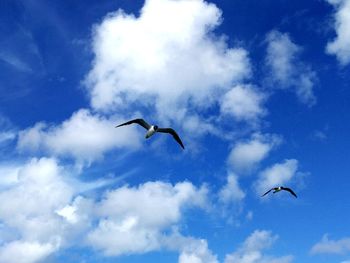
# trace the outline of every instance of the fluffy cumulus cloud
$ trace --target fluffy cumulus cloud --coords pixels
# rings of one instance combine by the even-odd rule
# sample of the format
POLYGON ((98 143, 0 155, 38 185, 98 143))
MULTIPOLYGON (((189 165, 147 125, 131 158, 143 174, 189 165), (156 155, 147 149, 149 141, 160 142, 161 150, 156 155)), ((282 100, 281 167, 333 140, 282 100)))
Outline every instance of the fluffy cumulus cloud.
POLYGON ((250 235, 236 251, 231 254, 227 255, 224 262, 227 263, 266 263, 270 262, 277 263, 288 263, 292 262, 293 258, 291 255, 284 256, 280 257, 276 257, 264 254, 263 251, 270 248, 273 244, 278 238, 278 235, 273 235, 270 231, 262 230, 256 230, 250 235))
POLYGON ((283 162, 275 164, 261 172, 258 179, 255 183, 255 188, 258 195, 276 186, 284 185, 288 183, 295 178, 298 173, 298 161, 294 159, 288 159, 283 162))
POLYGON ((18 173, 20 168, 21 168, 19 164, 11 163, 0 163, 0 189, 5 188, 9 186, 13 185, 18 182, 18 173))
POLYGON ((0 263, 33 263, 38 262, 42 260, 52 253, 56 249, 50 244, 41 244, 37 242, 14 241, 6 244, 0 248, 0 263))
POLYGON ((221 113, 232 115, 237 120, 255 121, 266 114, 266 109, 264 109, 263 104, 266 98, 266 95, 258 91, 258 89, 250 85, 238 85, 234 87, 223 96, 221 104, 221 113))
POLYGON ((261 161, 267 157, 271 150, 275 148, 281 142, 281 138, 275 135, 263 135, 258 133, 253 135, 249 140, 241 141, 235 144, 230 153, 228 159, 228 164, 231 169, 241 174, 244 173, 251 172, 261 161))
POLYGON ((335 25, 334 25, 336 33, 336 37, 333 41, 328 43, 326 49, 327 53, 335 55, 341 65, 346 65, 350 63, 350 2, 347 0, 325 0, 333 5, 336 9, 335 20, 335 25))
POLYGON ((311 249, 311 253, 314 254, 343 254, 350 253, 350 238, 348 237, 337 240, 332 240, 328 238, 328 235, 324 235, 320 241, 314 245, 311 249))
POLYGON ((211 250, 208 248, 208 244, 206 240, 202 239, 198 239, 191 237, 186 237, 176 232, 170 236, 166 239, 164 243, 168 250, 172 250, 179 251, 180 253, 178 261, 180 263, 218 263, 217 256, 213 254, 211 250))
POLYGON ((12 172, 16 178, 16 182, 11 186, 0 192, 0 197, 2 201, 0 208, 0 220, 2 223, 2 231, 11 230, 1 238, 0 255, 0 261, 5 263, 14 262, 33 263, 41 260, 56 250, 60 246, 63 237, 64 229, 61 218, 54 212, 70 202, 73 192, 70 186, 62 179, 61 175, 64 171, 57 163, 54 159, 42 158, 44 159, 33 159, 20 168, 12 172))
POLYGON ((104 192, 100 195, 89 197, 82 197, 79 192, 79 183, 74 183, 67 168, 60 166, 56 160, 51 158, 34 159, 20 166, 6 166, 2 171, 10 173, 11 183, 3 182, 0 189, 0 197, 2 201, 0 208, 0 263, 10 263, 14 262, 33 263, 42 262, 45 258, 62 249, 73 246, 78 243, 102 252, 107 256, 116 256, 135 253, 145 253, 151 251, 164 249, 179 252, 180 262, 192 262, 191 260, 198 262, 208 262, 205 258, 212 258, 211 262, 215 262, 216 257, 209 249, 205 240, 182 236, 178 231, 186 209, 195 207, 203 209, 207 208, 208 189, 204 186, 196 187, 190 182, 180 182, 174 185, 158 181, 145 183, 135 187, 123 186, 104 192))
MULTIPOLYGON (((105 17, 101 24, 95 26, 93 37, 93 49, 95 56, 92 69, 86 78, 85 82, 91 98, 91 104, 94 109, 101 111, 121 111, 126 108, 143 106, 154 108, 159 119, 165 119, 182 120, 195 109, 205 109, 216 104, 221 96, 236 83, 249 76, 250 72, 250 66, 246 51, 241 48, 231 48, 226 45, 225 38, 214 34, 213 29, 221 23, 221 11, 213 4, 200 0, 146 0, 139 16, 127 14, 120 10, 105 17)), ((252 104, 249 100, 246 104, 252 104)))
POLYGON ((181 251, 178 262, 181 263, 219 263, 216 256, 208 249, 208 245, 206 241, 202 240, 186 238, 185 240, 186 242, 182 248, 181 251))
POLYGON ((223 186, 219 192, 219 199, 222 203, 227 204, 229 204, 233 202, 237 202, 243 200, 245 197, 245 193, 241 188, 239 185, 237 176, 235 174, 231 173, 227 176, 227 183, 223 186))
POLYGON ((92 114, 89 110, 81 109, 73 114, 71 118, 56 126, 43 123, 37 123, 32 127, 20 132, 17 147, 20 151, 24 151, 29 150, 35 152, 42 151, 57 156, 70 156, 82 160, 90 162, 98 158, 101 158, 104 153, 115 148, 119 148, 127 146, 133 148, 137 147, 140 143, 140 138, 137 134, 136 129, 114 129, 115 125, 121 121, 107 119, 99 115, 92 114))
POLYGON ((299 46, 292 42, 288 34, 277 31, 272 31, 266 36, 267 46, 267 53, 265 61, 268 70, 269 76, 267 79, 270 83, 270 84, 277 88, 287 89, 292 89, 296 94, 298 98, 301 102, 311 106, 316 103, 316 98, 314 94, 314 87, 317 80, 316 73, 312 70, 310 66, 301 61, 300 56, 301 49, 299 46))
POLYGON ((184 208, 194 206, 205 207, 207 191, 205 187, 197 188, 190 183, 185 182, 174 185, 161 182, 149 182, 137 187, 122 187, 107 193, 105 197, 101 202, 97 204, 96 213, 99 220, 97 227, 90 232, 88 236, 88 243, 97 250, 101 250, 106 256, 115 256, 123 254, 138 253, 144 253, 149 251, 161 249, 164 245, 164 239, 166 239, 164 232, 177 224, 182 217, 182 212, 184 208))

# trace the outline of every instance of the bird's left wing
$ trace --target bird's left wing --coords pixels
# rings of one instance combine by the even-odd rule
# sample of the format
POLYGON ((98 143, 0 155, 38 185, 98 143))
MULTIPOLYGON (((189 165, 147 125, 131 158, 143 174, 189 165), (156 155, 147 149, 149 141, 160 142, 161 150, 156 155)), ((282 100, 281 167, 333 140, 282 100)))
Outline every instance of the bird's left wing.
POLYGON ((297 198, 297 196, 293 190, 289 188, 285 187, 282 187, 282 189, 287 191, 291 193, 291 194, 297 198))
POLYGON ((158 128, 157 132, 166 133, 167 133, 171 134, 174 138, 180 145, 184 150, 184 146, 180 138, 176 132, 171 128, 158 128))

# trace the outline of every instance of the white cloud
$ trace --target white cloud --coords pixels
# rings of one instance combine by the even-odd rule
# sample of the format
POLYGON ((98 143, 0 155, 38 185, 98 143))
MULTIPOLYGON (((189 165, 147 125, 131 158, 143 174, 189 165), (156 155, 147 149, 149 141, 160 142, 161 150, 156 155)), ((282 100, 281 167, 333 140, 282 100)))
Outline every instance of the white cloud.
POLYGON ((274 235, 269 231, 263 230, 257 230, 252 233, 236 251, 231 254, 226 255, 224 263, 266 263, 270 262, 277 263, 288 263, 293 261, 293 257, 289 255, 281 257, 275 257, 263 254, 263 251, 271 247, 278 237, 274 235))
POLYGON ((225 204, 229 204, 232 202, 237 202, 243 200, 245 197, 245 193, 240 187, 238 183, 238 179, 236 175, 231 173, 227 177, 227 184, 223 186, 219 192, 219 200, 225 204))
POLYGON ((231 115, 238 120, 255 121, 260 117, 265 116, 266 112, 262 105, 266 98, 266 97, 263 93, 258 91, 257 89, 250 85, 238 85, 234 87, 224 95, 221 105, 221 111, 222 113, 231 115))
POLYGON ((20 169, 20 165, 9 163, 0 163, 0 191, 2 187, 7 187, 14 184, 18 182, 18 173, 20 169))
POLYGON ((99 115, 94 115, 85 109, 81 109, 73 114, 70 119, 66 120, 60 125, 56 126, 52 126, 42 123, 38 123, 32 127, 20 132, 18 142, 17 148, 22 151, 28 150, 36 152, 42 150, 56 156, 70 156, 80 160, 88 161, 89 162, 102 157, 104 153, 115 148, 126 147, 137 147, 140 143, 140 136, 135 129, 114 129, 115 125, 120 121, 113 121, 105 118, 99 115))
POLYGON ((316 98, 313 91, 315 83, 317 80, 316 73, 311 68, 311 67, 301 61, 300 56, 301 49, 299 46, 292 42, 288 34, 277 31, 273 31, 268 34, 266 39, 268 44, 267 50, 267 54, 265 62, 269 72, 269 76, 268 81, 271 81, 271 85, 277 88, 284 88, 282 89, 290 88, 294 90, 298 98, 301 102, 311 106, 316 103, 316 98))
POLYGON ((320 241, 314 245, 311 249, 311 253, 314 254, 341 254, 350 253, 350 237, 343 238, 338 240, 329 240, 328 235, 324 235, 320 241))
POLYGON ((293 64, 300 49, 297 45, 292 42, 287 34, 283 34, 277 31, 271 31, 267 36, 267 44, 268 42, 266 63, 271 69, 274 74, 274 78, 282 83, 283 87, 288 86, 292 74, 295 70, 295 65, 293 64))
POLYGON ((13 241, 15 242, 8 243, 0 248, 0 263, 33 263, 38 262, 44 259, 56 249, 50 244, 41 244, 37 242, 33 242, 13 241))
POLYGON ((18 57, 13 54, 12 54, 9 52, 0 52, 0 60, 1 60, 7 63, 13 67, 17 70, 22 72, 29 73, 33 71, 31 67, 26 63, 18 57))
POLYGON ((255 183, 255 188, 258 195, 260 195, 264 192, 274 187, 287 184, 297 175, 298 165, 298 161, 294 159, 288 159, 281 163, 277 163, 261 172, 258 179, 255 183))
POLYGON ((165 238, 164 241, 164 245, 168 250, 175 251, 179 251, 180 253, 178 263, 218 263, 217 257, 212 252, 208 247, 207 241, 203 239, 198 239, 191 237, 186 237, 182 235, 175 231, 172 235, 165 238))
POLYGON ((250 221, 251 220, 253 219, 254 215, 253 211, 248 211, 246 215, 246 219, 250 221))
POLYGON ((195 137, 203 135, 207 133, 215 134, 217 135, 221 135, 221 131, 210 122, 210 120, 205 120, 200 118, 200 116, 196 114, 192 114, 185 117, 182 123, 183 129, 186 132, 187 136, 195 137))
POLYGON ((33 159, 22 167, 15 167, 11 173, 16 174, 16 182, 4 190, 0 192, 0 197, 2 204, 0 207, 0 219, 5 229, 10 229, 16 233, 15 237, 10 235, 2 241, 0 248, 0 262, 18 262, 29 263, 41 260, 53 252, 60 246, 64 233, 64 225, 54 211, 61 208, 71 201, 73 192, 72 188, 62 180, 61 174, 64 172, 54 159, 41 158, 43 159, 33 159), (18 261, 13 261, 13 258, 18 259, 18 261))
POLYGON ((214 5, 201 0, 146 0, 139 17, 126 14, 120 10, 106 16, 102 23, 95 27, 93 38, 93 49, 95 56, 93 67, 86 79, 86 85, 91 97, 91 104, 94 109, 105 111, 120 111, 132 108, 145 106, 154 108, 158 119, 170 119, 181 122, 188 114, 192 115, 195 109, 205 109, 216 105, 223 93, 235 84, 250 75, 250 64, 245 50, 240 48, 228 48, 224 37, 216 36, 211 31, 221 23, 221 11, 214 5))
POLYGON ((333 41, 328 43, 326 49, 326 53, 336 55, 338 60, 341 65, 346 65, 350 63, 350 2, 347 0, 325 0, 333 5, 336 9, 335 20, 335 25, 334 25, 337 37, 333 41))
POLYGON ((267 157, 271 150, 277 146, 281 141, 279 137, 275 135, 270 135, 254 134, 250 139, 251 140, 238 142, 232 149, 229 155, 228 160, 228 164, 232 169, 238 173, 242 173, 251 172, 261 161, 267 157))
POLYGON ((56 213, 66 219, 68 222, 73 224, 78 222, 77 213, 77 208, 74 206, 70 205, 66 205, 66 206, 58 210, 56 210, 56 213))
POLYGON ((11 140, 15 139, 16 135, 16 133, 15 132, 7 131, 0 131, 0 144, 11 140))
POLYGON ((205 207, 207 191, 205 187, 198 189, 191 184, 186 182, 173 185, 161 182, 149 182, 137 187, 129 187, 125 186, 108 192, 106 196, 101 202, 97 204, 96 211, 97 217, 101 218, 97 227, 88 234, 88 243, 94 248, 102 251, 105 255, 112 256, 134 253, 143 253, 154 250, 160 249, 163 245, 162 240, 167 237, 163 232, 176 225, 180 220, 182 216, 182 211, 185 207, 196 206, 205 207))
MULTIPOLYGON (((95 196, 89 198, 78 196, 82 182, 75 182, 69 170, 59 165, 55 159, 46 158, 34 159, 22 165, 7 165, 0 167, 0 171, 8 173, 11 183, 3 182, 4 189, 0 188, 0 198, 2 202, 0 209, 0 262, 8 263, 19 255, 24 255, 19 262, 28 263, 42 262, 46 257, 61 249, 74 246, 78 243, 102 251, 104 255, 113 256, 167 249, 179 252, 183 263, 189 258, 199 258, 203 260, 208 257, 216 258, 208 249, 206 241, 183 236, 175 230, 179 228, 184 216, 184 212, 187 208, 198 207, 204 209, 208 208, 208 189, 204 186, 198 188, 189 182, 180 182, 174 185, 162 182, 147 182, 136 187, 122 186, 95 196)), ((102 182, 96 181, 97 187, 102 182)))
POLYGON ((214 255, 212 253, 208 248, 208 246, 207 241, 203 240, 194 239, 186 238, 185 241, 186 241, 181 251, 178 262, 181 263, 218 263, 217 257, 214 255))
POLYGON ((317 130, 316 130, 312 133, 312 137, 317 140, 322 141, 328 140, 327 139, 328 137, 325 131, 317 130))
POLYGON ((17 134, 17 132, 15 128, 9 119, 5 117, 0 113, 0 145, 8 143, 12 141, 16 138, 17 134))

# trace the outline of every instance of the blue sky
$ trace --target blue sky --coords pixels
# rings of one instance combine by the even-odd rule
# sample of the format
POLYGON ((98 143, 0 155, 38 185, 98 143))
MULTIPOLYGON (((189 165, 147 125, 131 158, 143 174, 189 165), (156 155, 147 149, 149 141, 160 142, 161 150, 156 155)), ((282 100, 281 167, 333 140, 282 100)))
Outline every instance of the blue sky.
POLYGON ((111 262, 233 263, 350 262, 350 204, 348 200, 350 142, 347 138, 350 128, 348 119, 350 92, 350 0, 207 1, 201 0, 36 1, 4 0, 0 6, 0 211, 0 263, 81 262, 88 263, 111 262), (185 145, 185 151, 169 136, 158 134, 148 140, 144 139, 144 130, 137 125, 114 128, 118 124, 139 116, 151 123, 175 128, 185 145), (260 198, 261 194, 278 185, 290 186, 298 195, 297 199, 285 192, 260 198))

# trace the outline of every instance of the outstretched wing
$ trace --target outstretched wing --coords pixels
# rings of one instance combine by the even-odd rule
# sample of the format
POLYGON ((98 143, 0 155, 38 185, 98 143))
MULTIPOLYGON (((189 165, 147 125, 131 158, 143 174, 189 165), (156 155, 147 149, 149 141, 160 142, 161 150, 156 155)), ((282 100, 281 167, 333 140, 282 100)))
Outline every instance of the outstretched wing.
POLYGON ((267 192, 262 195, 262 197, 266 195, 274 189, 274 188, 271 189, 267 191, 267 192))
POLYGON ((174 139, 178 142, 183 149, 184 149, 184 146, 180 138, 176 132, 171 128, 159 128, 158 127, 157 132, 166 133, 168 133, 172 135, 174 139))
POLYGON ((293 190, 289 188, 285 187, 282 187, 282 189, 287 191, 291 193, 291 194, 297 198, 297 196, 293 190))
POLYGON ((134 119, 129 121, 116 126, 117 127, 118 127, 131 124, 135 123, 140 125, 146 129, 147 130, 151 127, 147 122, 140 118, 138 119, 134 119))

